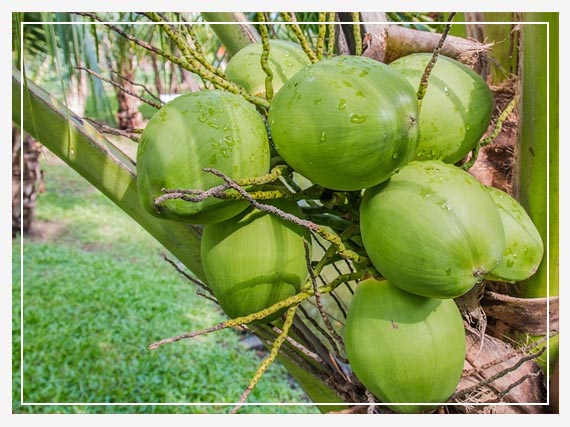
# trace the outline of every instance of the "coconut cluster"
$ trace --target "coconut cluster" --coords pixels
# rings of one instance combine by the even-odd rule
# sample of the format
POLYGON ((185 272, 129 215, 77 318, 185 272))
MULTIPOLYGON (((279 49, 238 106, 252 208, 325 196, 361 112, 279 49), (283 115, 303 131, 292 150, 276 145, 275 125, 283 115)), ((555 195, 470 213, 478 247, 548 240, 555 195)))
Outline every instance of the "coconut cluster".
MULTIPOLYGON (((166 219, 204 225, 201 255, 208 284, 223 310, 232 318, 254 314, 298 293, 307 282, 311 235, 305 227, 255 208, 240 197, 192 199, 165 197, 163 189, 194 189, 207 191, 223 183, 219 176, 204 173, 205 168, 217 169, 233 181, 266 175, 272 163, 287 165, 303 185, 321 188, 323 195, 340 194, 354 204, 360 233, 352 240, 372 263, 374 276, 359 283, 350 303, 344 334, 348 360, 355 375, 375 396, 397 412, 428 412, 451 396, 461 377, 465 352, 465 329, 455 301, 484 279, 517 282, 533 275, 543 257, 543 243, 537 230, 522 206, 506 193, 485 186, 457 164, 474 149, 490 124, 494 98, 487 84, 480 76, 457 60, 440 56, 430 74, 428 90, 419 107, 417 91, 431 54, 411 54, 388 65, 365 57, 342 55, 312 63, 298 44, 273 40, 266 65, 274 71, 273 97, 264 116, 242 97, 219 90, 207 90, 177 97, 154 115, 143 133, 137 155, 137 183, 142 205, 150 214, 166 219)), ((228 62, 226 75, 254 96, 266 97, 266 74, 261 65, 262 48, 259 42, 240 51, 228 62)), ((297 218, 303 218, 303 203, 280 199, 270 204, 297 218)), ((311 207, 328 206, 324 198, 311 201, 311 207)), ((257 321, 266 323, 277 319, 282 311, 257 321)))

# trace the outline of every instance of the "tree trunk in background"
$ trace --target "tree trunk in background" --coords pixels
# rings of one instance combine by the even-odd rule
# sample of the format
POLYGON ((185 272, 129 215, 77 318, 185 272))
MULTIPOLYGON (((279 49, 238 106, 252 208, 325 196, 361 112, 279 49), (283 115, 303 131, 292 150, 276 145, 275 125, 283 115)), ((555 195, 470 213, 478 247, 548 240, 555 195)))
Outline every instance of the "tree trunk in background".
POLYGON ((36 200, 39 193, 44 192, 43 181, 43 173, 38 162, 42 151, 42 145, 29 135, 25 134, 22 142, 22 136, 18 127, 14 125, 12 127, 12 236, 15 237, 22 230, 24 234, 28 234, 31 230, 34 217, 36 200), (23 172, 21 166, 22 162, 21 157, 23 153, 23 172))
MULTIPOLYGON (((121 90, 117 90, 118 109, 117 114, 117 124, 119 129, 133 129, 142 127, 142 123, 143 119, 141 114, 138 109, 140 103, 138 99, 121 90)), ((120 57, 119 72, 120 76, 115 76, 115 81, 123 87, 127 91, 137 93, 133 83, 135 80, 135 74, 137 59, 134 55, 130 55, 128 52, 120 57)))

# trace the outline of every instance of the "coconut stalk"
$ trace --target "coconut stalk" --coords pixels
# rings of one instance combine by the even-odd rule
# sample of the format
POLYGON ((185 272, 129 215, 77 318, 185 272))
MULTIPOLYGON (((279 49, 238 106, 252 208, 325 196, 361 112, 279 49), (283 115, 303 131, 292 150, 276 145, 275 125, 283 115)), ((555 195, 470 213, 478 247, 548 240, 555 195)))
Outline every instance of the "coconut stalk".
MULTIPOLYGON (((514 188, 519 199, 538 228, 546 248, 546 253, 535 275, 517 285, 516 292, 518 296, 528 298, 551 297, 559 294, 559 177, 558 173, 559 163, 559 93, 558 74, 559 58, 558 13, 522 13, 523 22, 548 22, 548 26, 544 24, 523 24, 520 74, 522 81, 521 127, 519 150, 515 172, 515 183, 514 188)), ((558 337, 551 339, 544 363, 547 376, 558 356, 558 337)))
POLYGON ((210 25, 212 29, 216 34, 230 55, 234 54, 242 48, 249 44, 260 41, 261 37, 253 25, 251 25, 243 13, 239 12, 202 12, 201 15, 210 25), (214 24, 217 22, 236 22, 236 24, 214 24))
POLYGON ((42 89, 29 81, 23 81, 18 70, 12 69, 12 120, 16 123, 21 123, 23 129, 92 184, 129 215, 163 245, 197 276, 202 279, 203 273, 200 259, 199 240, 197 232, 189 226, 179 222, 155 218, 145 212, 139 202, 136 184, 136 169, 133 161, 109 141, 91 125, 65 107, 42 89))

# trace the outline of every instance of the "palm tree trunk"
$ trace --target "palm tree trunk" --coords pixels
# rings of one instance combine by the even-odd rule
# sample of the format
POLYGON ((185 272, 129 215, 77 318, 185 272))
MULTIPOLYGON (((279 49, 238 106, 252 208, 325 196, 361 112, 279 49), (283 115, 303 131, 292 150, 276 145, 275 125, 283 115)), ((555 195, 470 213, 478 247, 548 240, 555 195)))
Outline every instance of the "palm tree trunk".
POLYGON ((117 118, 117 122, 119 129, 134 129, 142 126, 142 115, 138 109, 140 103, 138 99, 130 95, 125 91, 136 92, 133 82, 135 81, 136 57, 127 53, 120 58, 119 71, 120 76, 117 76, 115 80, 119 84, 126 90, 117 90, 118 107, 117 118))
POLYGON ((22 144, 22 136, 18 127, 14 125, 12 127, 12 236, 14 237, 22 231, 25 235, 31 232, 35 211, 36 201, 38 194, 44 191, 43 180, 43 172, 40 167, 39 160, 42 150, 42 145, 29 135, 24 133, 22 144))

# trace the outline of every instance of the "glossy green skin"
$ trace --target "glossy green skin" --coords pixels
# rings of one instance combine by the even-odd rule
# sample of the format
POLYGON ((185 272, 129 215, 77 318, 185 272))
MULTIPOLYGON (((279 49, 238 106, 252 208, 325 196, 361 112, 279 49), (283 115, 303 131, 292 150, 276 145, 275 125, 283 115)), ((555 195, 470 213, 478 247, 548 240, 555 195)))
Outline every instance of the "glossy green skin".
POLYGON ((269 171, 269 143, 264 122, 253 106, 240 97, 226 92, 205 90, 178 97, 164 105, 151 119, 143 132, 137 153, 137 184, 141 204, 150 213, 159 217, 203 224, 225 220, 237 214, 248 206, 247 201, 232 201, 210 198, 198 203, 179 200, 170 200, 161 204, 158 210, 154 206, 153 200, 162 194, 162 189, 198 189, 205 190, 222 183, 221 179, 203 171, 207 167, 217 169, 234 179, 253 177, 265 174, 269 171))
POLYGON ((498 210, 489 194, 475 178, 458 167, 434 160, 410 162, 386 183, 365 191, 360 209, 362 239, 367 253, 376 269, 393 284, 411 293, 434 298, 454 298, 466 293, 489 272, 496 267, 504 251, 504 231, 498 210))
MULTIPOLYGON (((494 103, 491 90, 481 76, 459 61, 440 55, 430 76, 428 88, 423 100, 419 119, 420 139, 416 160, 439 159, 447 163, 455 163, 464 158, 475 146, 489 126, 494 103)), ((430 53, 416 53, 401 58, 389 64, 405 77, 414 88, 418 88, 426 66, 433 55, 430 53)))
MULTIPOLYGON (((445 403, 454 391, 461 378, 466 350, 465 332, 461 315, 453 299, 442 300, 422 297, 405 292, 386 281, 368 279, 358 284, 349 308, 344 334, 346 349, 349 362, 358 379, 383 403, 445 403)), ((439 405, 387 405, 394 411, 400 413, 412 413, 432 411, 439 405)))
POLYGON ((314 183, 336 190, 358 190, 375 185, 389 178, 392 173, 413 158, 418 140, 418 111, 415 91, 398 73, 388 66, 372 59, 346 55, 323 60, 304 68, 289 80, 274 97, 269 112, 269 122, 273 142, 277 151, 291 167, 314 183))
MULTIPOLYGON (((248 315, 266 308, 279 301, 298 293, 308 276, 303 239, 310 243, 310 235, 307 230, 271 214, 250 208, 227 221, 214 224, 208 224, 204 227, 201 246, 201 257, 208 284, 226 314, 232 318, 248 315)), ((295 204, 279 202, 273 204, 285 211, 301 216, 300 210, 295 204)), ((261 323, 269 322, 282 313, 265 318, 261 323)))
POLYGON ((493 278, 513 282, 524 280, 532 276, 537 270, 543 257, 544 247, 541 237, 536 227, 523 207, 513 197, 498 189, 491 187, 485 187, 498 207, 505 234, 505 249, 501 260, 496 268, 490 272, 493 278))
MULTIPOLYGON (((260 60, 262 52, 262 42, 250 44, 239 51, 229 60, 225 72, 229 79, 245 88, 249 94, 265 97, 266 90, 265 85, 266 75, 261 66, 260 60)), ((301 46, 295 43, 283 40, 269 40, 270 46, 268 64, 273 74, 272 83, 274 94, 278 92, 285 82, 303 68, 311 63, 301 46)))

